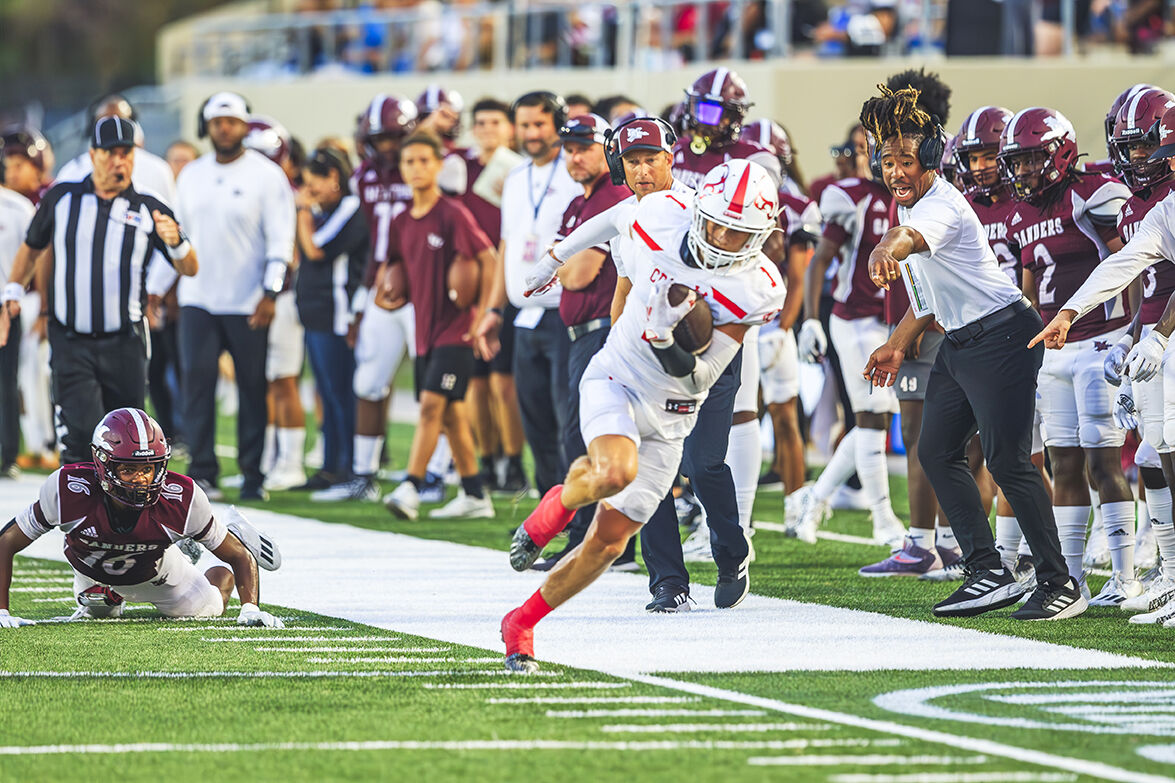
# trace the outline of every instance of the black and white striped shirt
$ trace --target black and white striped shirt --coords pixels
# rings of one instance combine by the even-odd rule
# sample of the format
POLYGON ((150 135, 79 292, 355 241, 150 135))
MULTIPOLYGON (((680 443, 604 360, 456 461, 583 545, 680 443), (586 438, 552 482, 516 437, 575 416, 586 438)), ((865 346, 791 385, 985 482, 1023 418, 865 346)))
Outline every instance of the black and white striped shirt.
POLYGON ((57 183, 45 194, 29 227, 25 242, 38 251, 52 243, 54 252, 54 271, 49 293, 49 310, 57 323, 80 334, 99 335, 126 332, 143 318, 146 269, 154 249, 170 262, 167 245, 156 232, 152 214, 154 210, 173 217, 172 208, 157 196, 138 192, 131 186, 111 200, 100 199, 95 194, 91 176, 81 181, 57 183))

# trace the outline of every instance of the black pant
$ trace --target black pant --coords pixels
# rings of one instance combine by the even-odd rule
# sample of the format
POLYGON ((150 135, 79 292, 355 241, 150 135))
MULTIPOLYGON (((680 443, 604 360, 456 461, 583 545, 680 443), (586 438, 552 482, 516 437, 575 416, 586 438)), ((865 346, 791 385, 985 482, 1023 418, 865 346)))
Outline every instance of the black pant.
POLYGON ((90 445, 94 429, 108 411, 122 407, 143 408, 146 391, 147 357, 145 326, 141 324, 128 333, 95 338, 76 334, 50 319, 48 334, 50 346, 51 393, 54 405, 58 432, 65 431, 62 441, 64 463, 92 461, 90 445))
MULTIPOLYGON (((569 391, 564 438, 564 449, 568 464, 588 452, 582 436, 579 415, 580 401, 579 384, 592 357, 601 350, 611 329, 606 326, 570 342, 568 367, 569 373, 569 391)), ((594 516, 596 508, 594 503, 578 509, 567 529, 569 536, 568 549, 572 548, 583 540, 594 516)), ((634 545, 630 539, 630 547, 634 545)))
POLYGON ((169 371, 174 371, 178 380, 179 372, 178 362, 177 331, 178 327, 174 321, 169 319, 162 329, 150 332, 151 354, 148 369, 149 392, 155 418, 169 439, 175 438, 180 434, 177 426, 175 404, 168 376, 169 371))
POLYGON ((568 390, 568 358, 570 342, 565 326, 556 308, 546 310, 535 329, 516 328, 513 371, 524 432, 535 462, 535 485, 541 495, 562 480, 568 468, 563 445, 563 434, 566 430, 568 390))
POLYGON ((0 466, 6 467, 16 461, 20 447, 20 413, 21 409, 18 384, 18 371, 22 332, 22 323, 19 316, 11 320, 7 343, 0 349, 0 466))
POLYGON ((988 468, 1011 505, 1034 557, 1038 583, 1060 585, 1069 578, 1061 551, 1052 508, 1042 480, 1030 457, 1037 375, 1043 359, 1044 345, 1028 350, 1026 344, 1042 327, 1041 317, 1029 308, 960 347, 947 338, 942 344, 927 384, 918 457, 961 547, 967 566, 996 570, 1001 567, 988 518, 967 461, 967 445, 978 430, 988 468))
MULTIPOLYGON (((736 395, 740 386, 742 355, 741 349, 717 380, 699 411, 696 426, 684 442, 682 472, 690 478, 692 489, 704 508, 711 533, 712 550, 720 572, 736 569, 749 555, 749 546, 740 525, 733 476, 725 461, 736 395)), ((641 531, 642 555, 649 573, 650 591, 654 593, 660 584, 667 583, 680 590, 688 588, 689 576, 683 558, 679 527, 671 491, 641 531)))
POLYGON ((185 432, 191 455, 188 473, 192 478, 215 482, 220 471, 215 453, 216 415, 215 395, 218 376, 218 361, 221 351, 227 349, 233 359, 239 402, 237 429, 238 464, 247 486, 258 486, 263 478, 260 468, 267 418, 267 383, 265 375, 268 329, 250 329, 245 315, 213 315, 199 307, 181 307, 179 326, 179 339, 185 432))

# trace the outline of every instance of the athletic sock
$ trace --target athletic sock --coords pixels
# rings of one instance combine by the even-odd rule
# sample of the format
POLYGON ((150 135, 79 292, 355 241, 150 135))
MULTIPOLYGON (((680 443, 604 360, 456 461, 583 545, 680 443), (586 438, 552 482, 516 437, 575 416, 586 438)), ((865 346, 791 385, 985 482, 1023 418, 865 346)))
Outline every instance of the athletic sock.
POLYGON ((525 628, 532 628, 541 620, 553 610, 543 597, 540 590, 536 590, 514 613, 513 618, 514 622, 525 628))
POLYGON ((478 473, 467 477, 461 477, 461 486, 464 493, 469 496, 481 500, 484 496, 482 475, 478 473))
POLYGON ((910 527, 907 533, 907 537, 918 547, 925 550, 931 550, 934 545, 934 530, 910 527))
POLYGON ((1062 552, 1070 576, 1079 583, 1083 573, 1083 558, 1087 524, 1090 514, 1090 506, 1061 506, 1053 508, 1062 552))
POLYGON ((841 440, 824 470, 820 475, 813 486, 813 494, 817 500, 827 501, 835 491, 839 487, 856 471, 856 459, 855 446, 860 429, 855 427, 841 440))
POLYGON ((1101 506, 1100 494, 1097 490, 1090 488, 1089 493, 1091 501, 1092 515, 1092 519, 1091 530, 1103 529, 1104 525, 1104 517, 1101 506))
POLYGON ((444 477, 448 471, 450 466, 452 456, 450 446, 447 437, 442 433, 438 439, 437 444, 427 466, 427 472, 435 474, 439 476, 444 477))
POLYGON ((858 476, 861 482, 866 504, 874 513, 893 514, 890 502, 885 446, 887 433, 883 430, 856 427, 854 431, 858 433, 855 442, 855 461, 858 476))
POLYGON ((1165 487, 1153 488, 1148 487, 1146 491, 1146 502, 1151 526, 1159 552, 1162 573, 1168 576, 1175 576, 1175 528, 1172 517, 1173 508, 1171 488, 1165 487))
POLYGON ((560 532, 569 524, 575 513, 575 509, 569 509, 564 506, 561 499, 563 485, 559 484, 548 490, 534 510, 523 523, 527 533, 538 547, 544 547, 560 532))
POLYGON ((494 457, 490 455, 480 457, 480 468, 483 475, 491 478, 495 476, 494 461, 494 457))
POLYGON ((271 425, 267 425, 265 430, 263 450, 260 467, 263 474, 267 474, 273 471, 276 466, 280 448, 275 441, 275 426, 271 425))
POLYGON ((416 490, 419 493, 425 483, 424 478, 409 474, 406 475, 404 480, 412 485, 416 490))
POLYGON ((952 528, 948 525, 938 525, 935 530, 936 534, 936 546, 953 551, 959 551, 959 545, 952 528))
POLYGON ((735 425, 730 428, 726 461, 731 470, 736 496, 739 524, 745 530, 750 529, 751 517, 757 489, 761 459, 761 435, 758 421, 753 420, 735 425))
POLYGON ((1032 553, 1026 539, 1022 535, 1017 551, 1017 556, 1031 556, 1032 553))
POLYGON ((1022 537, 1022 531, 1015 516, 1003 516, 997 515, 995 519, 995 536, 996 548, 1000 555, 1002 560, 1013 559, 1022 537))
POLYGON ((354 435, 353 472, 359 476, 373 476, 379 471, 379 456, 384 440, 382 436, 354 435))
POLYGON ((1120 502, 1107 502, 1102 505, 1103 520, 1108 540, 1113 572, 1121 574, 1125 579, 1133 580, 1135 576, 1134 567, 1134 548, 1135 506, 1133 501, 1124 501, 1120 502))
POLYGON ((301 427, 276 428, 276 434, 278 446, 278 454, 277 465, 289 469, 302 469, 303 463, 305 440, 305 429, 301 427))

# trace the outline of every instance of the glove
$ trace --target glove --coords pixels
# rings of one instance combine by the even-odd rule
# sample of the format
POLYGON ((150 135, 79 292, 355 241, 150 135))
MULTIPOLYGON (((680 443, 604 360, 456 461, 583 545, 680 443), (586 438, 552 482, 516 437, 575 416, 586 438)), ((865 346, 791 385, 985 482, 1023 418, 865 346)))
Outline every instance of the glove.
POLYGON ((236 625, 243 626, 264 627, 280 629, 285 627, 283 621, 269 613, 262 610, 255 604, 248 603, 242 604, 236 625))
POLYGON ((1168 338, 1157 331, 1153 330, 1131 350, 1127 358, 1127 373, 1133 381, 1139 382, 1148 380, 1155 376, 1162 366, 1168 338))
POLYGON ((816 319, 808 319, 803 322, 798 339, 798 352, 801 359, 808 363, 817 363, 822 359, 827 350, 827 338, 821 323, 816 319))
POLYGON ((525 279, 524 297, 528 297, 542 294, 549 290, 557 281, 556 273, 563 263, 555 258, 552 251, 548 250, 536 263, 525 279))
POLYGON ((1128 378, 1121 386, 1118 393, 1113 412, 1114 424, 1120 429, 1128 431, 1137 429, 1138 425, 1137 413, 1134 402, 1130 382, 1128 378))
POLYGON ((1110 348, 1104 360, 1103 368, 1104 376, 1107 382, 1115 386, 1120 385, 1122 373, 1126 365, 1127 355, 1133 345, 1133 338, 1130 334, 1126 334, 1110 348))
POLYGON ((655 282, 647 303, 647 320, 644 335, 655 347, 665 348, 673 344, 673 330, 692 308, 696 300, 696 293, 691 290, 686 298, 675 306, 669 303, 668 294, 673 282, 666 279, 655 282))
POLYGON ((35 621, 30 620, 10 615, 9 611, 5 609, 0 609, 0 628, 14 628, 35 625, 35 621))

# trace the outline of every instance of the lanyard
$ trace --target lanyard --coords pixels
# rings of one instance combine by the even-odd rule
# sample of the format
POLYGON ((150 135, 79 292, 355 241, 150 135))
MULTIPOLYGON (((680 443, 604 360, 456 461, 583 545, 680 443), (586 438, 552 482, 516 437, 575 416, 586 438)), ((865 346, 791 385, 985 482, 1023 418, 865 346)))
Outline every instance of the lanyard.
POLYGON ((528 194, 533 211, 533 220, 537 221, 538 215, 544 200, 550 189, 555 174, 561 158, 561 149, 551 164, 551 170, 545 187, 542 195, 538 200, 537 205, 535 201, 532 178, 532 174, 534 165, 532 160, 527 168, 528 194))

